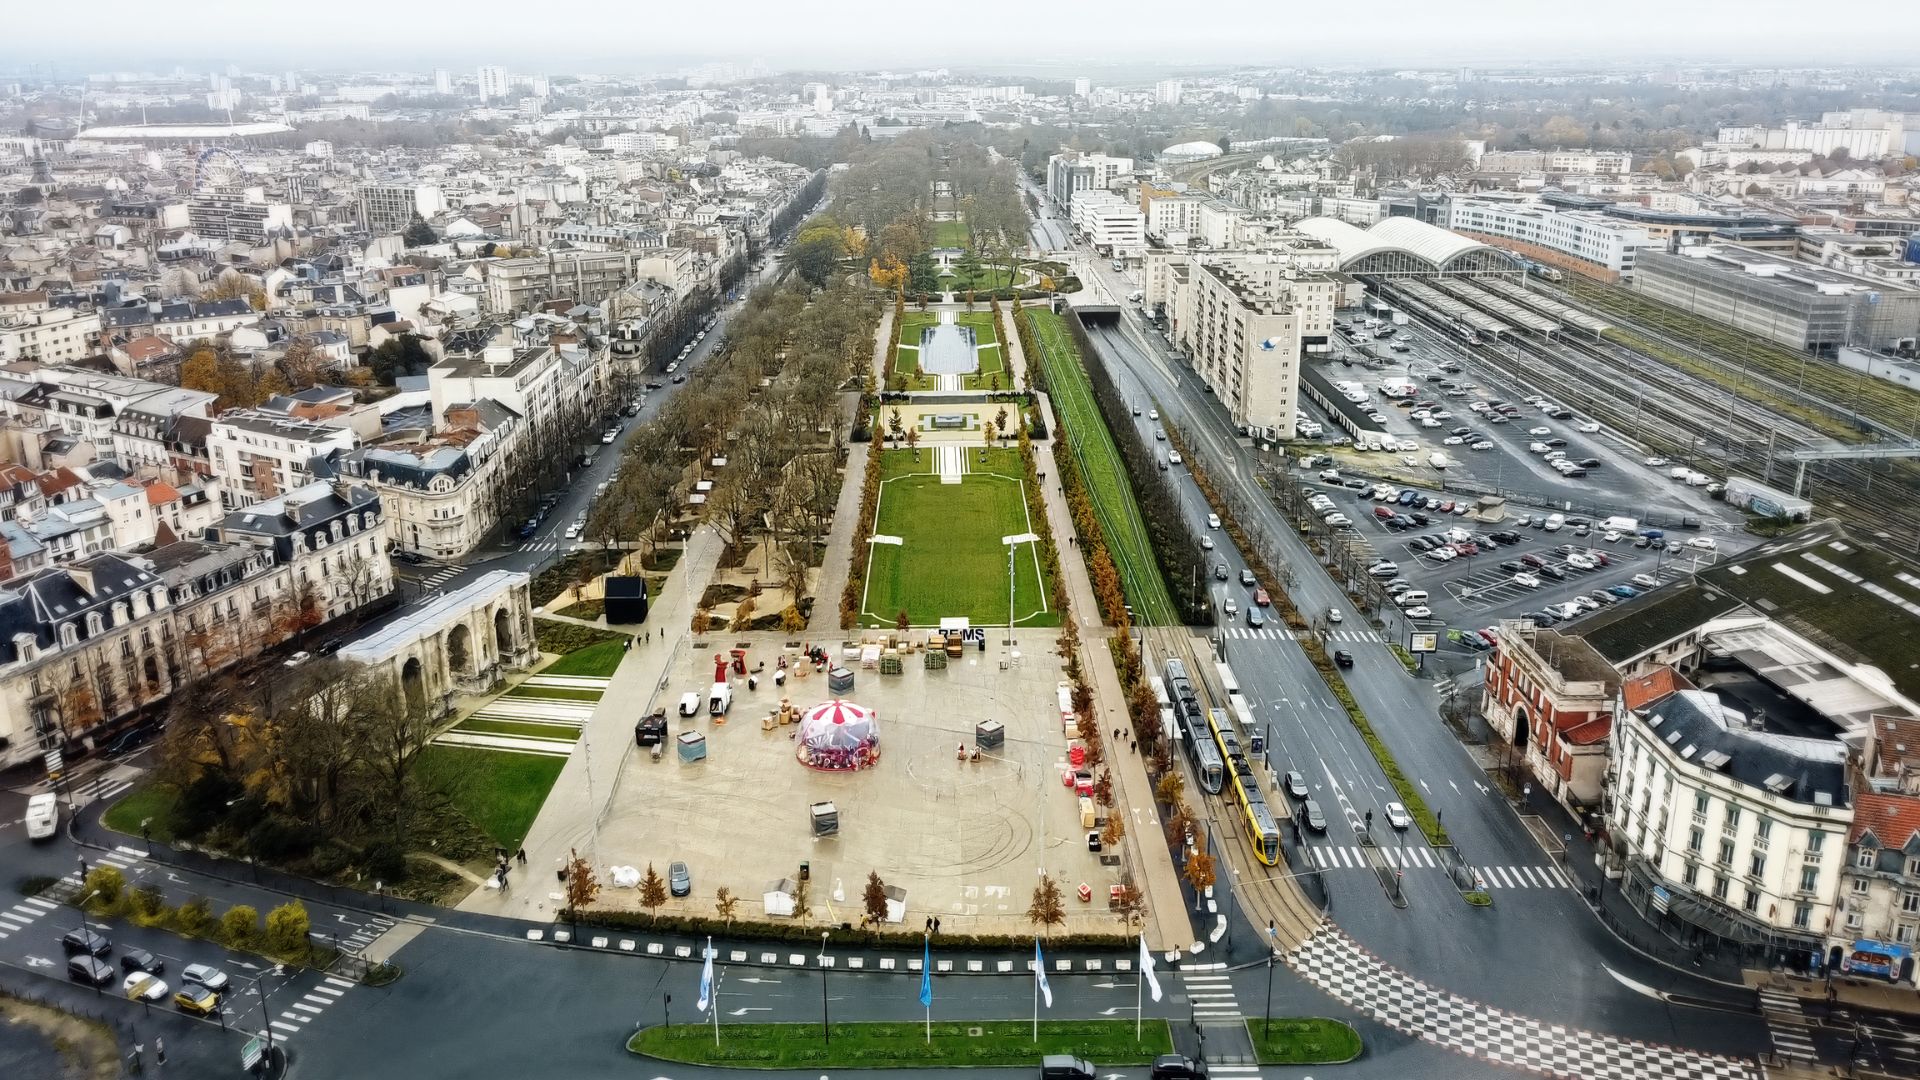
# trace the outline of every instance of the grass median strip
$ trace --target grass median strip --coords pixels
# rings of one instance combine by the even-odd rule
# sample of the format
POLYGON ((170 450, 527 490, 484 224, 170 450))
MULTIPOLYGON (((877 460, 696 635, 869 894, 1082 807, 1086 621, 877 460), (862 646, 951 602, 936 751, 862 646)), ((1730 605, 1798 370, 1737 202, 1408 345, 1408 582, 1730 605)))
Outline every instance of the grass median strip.
POLYGON ((1246 1022, 1259 1064, 1311 1065, 1344 1063, 1358 1058, 1363 1048, 1360 1034, 1349 1024, 1329 1018, 1308 1017, 1300 1018, 1251 1019, 1246 1022))
POLYGON ((597 702, 603 695, 603 691, 599 689, 530 685, 521 684, 510 689, 503 696, 558 699, 593 702, 597 702))
POLYGON ((693 1024, 647 1028, 635 1033, 626 1044, 631 1053, 679 1063, 741 1068, 786 1069, 1036 1066, 1044 1054, 1073 1054, 1102 1066, 1143 1064, 1172 1050, 1170 1033, 1165 1020, 1147 1020, 1136 1042, 1134 1020, 1041 1020, 1037 1042, 1031 1021, 936 1021, 931 1026, 931 1038, 922 1022, 835 1023, 829 1044, 816 1023, 720 1024, 718 1046, 711 1025, 693 1024))

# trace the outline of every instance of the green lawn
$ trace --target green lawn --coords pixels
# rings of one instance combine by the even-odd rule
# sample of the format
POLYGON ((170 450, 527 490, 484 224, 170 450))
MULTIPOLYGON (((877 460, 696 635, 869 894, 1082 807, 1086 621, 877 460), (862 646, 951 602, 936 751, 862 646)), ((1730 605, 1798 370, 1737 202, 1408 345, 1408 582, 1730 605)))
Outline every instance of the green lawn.
POLYGON ((110 807, 103 816, 103 822, 109 829, 135 836, 141 835, 141 821, 149 819, 149 834, 152 839, 169 844, 173 838, 171 827, 171 813, 179 797, 177 790, 170 785, 156 781, 137 786, 110 807))
MULTIPOLYGON (((991 389, 993 377, 998 375, 1002 389, 1012 389, 1006 373, 1006 364, 992 311, 984 309, 979 311, 957 313, 955 323, 974 329, 976 345, 996 345, 979 351, 980 370, 978 374, 962 377, 965 389, 991 389)), ((917 348, 906 349, 896 348, 893 372, 906 378, 905 390, 930 390, 938 388, 938 376, 920 374, 917 348)), ((938 312, 905 312, 897 332, 897 343, 918 346, 924 329, 940 322, 938 312)))
POLYGON ((971 234, 965 220, 934 221, 935 236, 934 247, 963 248, 969 245, 971 234))
POLYGON ((1143 1064, 1171 1050, 1170 1033, 1165 1020, 1147 1020, 1137 1041, 1134 1020, 1041 1020, 1036 1041, 1030 1021, 936 1021, 930 1026, 917 1022, 832 1024, 832 1041, 827 1043, 818 1024, 720 1024, 717 1046, 712 1026, 695 1023, 642 1029, 628 1040, 631 1053, 682 1063, 758 1069, 919 1068, 1032 1066, 1045 1054, 1070 1054, 1090 1060, 1100 1067, 1143 1064))
POLYGON ((519 847, 565 763, 565 758, 436 745, 427 747, 419 756, 418 775, 425 784, 446 790, 454 806, 499 844, 511 850, 519 847))
POLYGON ((566 725, 546 724, 491 718, 471 717, 455 725, 454 730, 476 733, 572 741, 577 739, 578 729, 566 725))
POLYGON ((1359 1056, 1363 1048, 1361 1037, 1353 1027, 1341 1021, 1324 1018, 1275 1018, 1269 1022, 1263 1018, 1245 1021, 1260 1064, 1309 1065, 1345 1063, 1359 1056))
POLYGON ((1176 625, 1180 622, 1155 561, 1117 449, 1096 404, 1076 346, 1059 317, 1041 309, 1027 308, 1052 400, 1085 480, 1136 622, 1148 625, 1176 625))
POLYGON ((610 677, 616 671, 625 655, 629 638, 623 635, 618 640, 601 642, 570 652, 537 673, 544 675, 565 675, 599 677, 610 677))
MULTIPOLYGON (((1021 471, 1017 450, 995 449, 981 463, 977 447, 966 447, 970 472, 959 485, 942 484, 933 470, 935 455, 931 447, 921 447, 917 463, 909 450, 884 450, 876 533, 903 538, 901 545, 873 544, 863 612, 865 625, 892 626, 903 607, 914 625, 933 626, 943 617, 966 616, 978 625, 1005 624, 1008 615, 1007 550, 999 540, 1004 536, 1045 529, 1045 522, 1029 522, 1020 479, 1021 471)), ((1024 626, 1057 626, 1059 613, 1047 609, 1050 586, 1037 562, 1037 553, 1030 544, 1022 547, 1014 561, 1016 619, 1024 626)))
POLYGON ((956 292, 958 298, 964 300, 964 290, 971 288, 980 293, 1001 288, 1006 288, 1029 279, 1023 264, 1021 273, 1015 274, 1005 265, 984 264, 976 275, 968 275, 957 265, 952 267, 952 275, 942 275, 943 286, 956 292))
POLYGON ((583 701, 598 701, 602 695, 602 691, 588 688, 528 685, 522 684, 509 689, 504 696, 576 700, 583 701))

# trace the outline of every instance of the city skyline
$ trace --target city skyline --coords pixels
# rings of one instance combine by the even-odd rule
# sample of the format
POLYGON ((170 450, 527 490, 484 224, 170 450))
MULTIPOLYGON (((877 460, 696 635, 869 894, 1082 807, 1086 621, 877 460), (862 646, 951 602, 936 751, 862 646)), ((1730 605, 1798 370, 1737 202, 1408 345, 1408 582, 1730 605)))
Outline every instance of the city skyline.
MULTIPOLYGON (((73 42, 69 14, 58 8, 21 9, 8 15, 10 48, 0 46, 0 71, 97 71, 119 65, 254 64, 334 70, 384 66, 414 70, 487 64, 536 64, 558 71, 669 71, 716 62, 759 63, 784 71, 842 67, 905 70, 934 66, 980 71, 1144 63, 1166 68, 1205 66, 1453 66, 1478 63, 1581 64, 1617 62, 1810 66, 1833 60, 1858 65, 1898 60, 1901 45, 1920 33, 1920 9, 1891 8, 1876 14, 1876 33, 1864 41, 1842 23, 1805 22, 1800 4, 1709 1, 1678 9, 1644 0, 1616 3, 1597 24, 1547 16, 1522 0, 1484 0, 1448 6, 1443 20, 1427 4, 1386 0, 1353 14, 1316 7, 1223 0, 1204 19, 1170 24, 1158 7, 1139 0, 1115 0, 1090 24, 1074 12, 1033 9, 1011 28, 1002 21, 953 19, 939 12, 850 0, 796 20, 772 0, 739 0, 730 11, 725 35, 712 34, 713 13, 703 8, 639 12, 602 2, 575 6, 568 21, 514 20, 515 9, 484 2, 468 8, 461 20, 357 0, 335 4, 333 25, 382 28, 378 36, 317 38, 321 45, 352 49, 353 61, 314 52, 315 27, 227 0, 197 5, 195 20, 151 21, 124 43, 73 42), (581 27, 592 26, 591 41, 583 46, 581 27)), ((146 18, 152 7, 111 0, 94 10, 109 23, 117 11, 146 18)))

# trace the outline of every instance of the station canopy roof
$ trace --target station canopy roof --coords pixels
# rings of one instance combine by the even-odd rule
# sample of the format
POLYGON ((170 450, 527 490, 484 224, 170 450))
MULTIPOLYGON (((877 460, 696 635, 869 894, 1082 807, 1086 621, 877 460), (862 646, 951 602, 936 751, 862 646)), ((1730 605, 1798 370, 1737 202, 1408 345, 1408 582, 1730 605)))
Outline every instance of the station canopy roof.
POLYGON ((1389 217, 1364 230, 1339 219, 1321 217, 1302 220, 1297 226, 1299 231, 1331 244, 1340 255, 1342 270, 1350 269, 1369 256, 1393 252, 1410 255, 1428 264, 1436 271, 1447 270, 1462 257, 1483 252, 1511 257, 1491 246, 1409 217, 1389 217))

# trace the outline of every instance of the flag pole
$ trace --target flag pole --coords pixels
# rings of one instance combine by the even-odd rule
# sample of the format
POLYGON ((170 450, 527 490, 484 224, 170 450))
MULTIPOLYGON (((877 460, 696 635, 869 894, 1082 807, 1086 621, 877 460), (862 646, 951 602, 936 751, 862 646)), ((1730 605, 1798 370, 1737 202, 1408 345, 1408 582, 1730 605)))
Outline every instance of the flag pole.
MULTIPOLYGON (((927 965, 930 961, 930 933, 923 940, 923 980, 927 980, 927 984, 930 988, 930 973, 927 969, 927 965)), ((925 1043, 930 1046, 931 1022, 931 997, 930 993, 925 997, 926 1021, 926 1032, 925 1043)))
POLYGON ((1139 970, 1136 975, 1136 1042, 1140 1042, 1142 1031, 1143 1005, 1143 989, 1145 974, 1144 970, 1139 970))
MULTIPOLYGON (((712 1015, 716 1048, 720 1047, 720 1039, 718 1001, 718 987, 719 977, 716 975, 710 1007, 712 1015)), ((707 940, 707 947, 709 951, 708 961, 711 962, 712 951, 711 936, 707 940)))
POLYGON ((1033 1041, 1037 1044, 1038 1035, 1037 1028, 1037 1021, 1039 998, 1039 980, 1042 973, 1042 961, 1037 938, 1036 938, 1035 975, 1033 982, 1033 1041))

